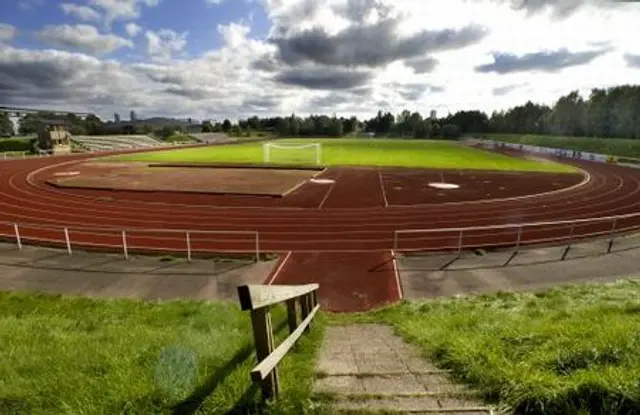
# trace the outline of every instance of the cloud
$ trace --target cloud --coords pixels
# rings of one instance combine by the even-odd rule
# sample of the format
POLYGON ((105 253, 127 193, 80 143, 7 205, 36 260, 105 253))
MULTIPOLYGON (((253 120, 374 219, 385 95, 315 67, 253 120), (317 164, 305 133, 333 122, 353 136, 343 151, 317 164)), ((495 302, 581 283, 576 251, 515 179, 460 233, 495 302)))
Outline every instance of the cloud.
POLYGON ((107 23, 118 20, 133 20, 138 19, 141 15, 141 6, 154 7, 160 3, 160 0, 90 0, 90 4, 104 11, 107 23))
POLYGON ((240 23, 232 22, 227 25, 223 25, 219 24, 217 27, 218 32, 223 38, 225 44, 232 47, 236 47, 244 42, 247 36, 251 30, 250 26, 240 23))
POLYGON ((182 51, 187 44, 187 40, 188 32, 178 33, 169 29, 162 29, 156 32, 148 30, 144 33, 147 40, 147 54, 155 60, 170 60, 174 54, 182 51))
POLYGON ((337 68, 301 68, 299 69, 292 69, 283 71, 276 75, 275 80, 280 83, 314 89, 326 90, 339 89, 347 89, 352 88, 366 84, 373 77, 370 72, 350 70, 345 70, 337 68))
POLYGON ((621 1, 613 0, 492 0, 501 3, 506 3, 510 5, 512 9, 525 11, 530 16, 546 12, 550 12, 553 17, 557 19, 563 19, 568 17, 582 8, 590 7, 610 9, 616 7, 618 3, 622 3, 621 1))
POLYGON ((275 37, 270 40, 278 47, 279 59, 290 66, 306 62, 337 66, 360 66, 377 67, 399 60, 419 57, 428 53, 461 48, 477 43, 486 35, 486 31, 478 26, 468 26, 459 30, 451 29, 430 31, 426 30, 407 36, 400 36, 396 33, 401 21, 396 19, 392 19, 369 25, 359 26, 351 26, 333 35, 319 27, 302 31, 288 36, 275 37))
POLYGON ((125 29, 126 33, 131 37, 135 37, 142 31, 142 27, 135 23, 131 22, 127 24, 126 23, 125 29))
POLYGON ((577 52, 570 52, 568 49, 564 48, 553 51, 545 51, 529 53, 519 56, 513 54, 496 52, 493 53, 494 63, 476 66, 475 71, 482 73, 488 73, 493 72, 501 74, 532 71, 555 72, 568 67, 583 65, 588 63, 610 51, 605 49, 577 52))
POLYGON ((217 5, 221 4, 224 0, 205 0, 205 3, 209 5, 217 5))
POLYGON ((86 21, 100 21, 101 17, 99 12, 88 6, 79 5, 74 3, 61 3, 60 7, 65 14, 73 16, 81 20, 86 21))
POLYGON ((634 68, 636 69, 640 69, 640 53, 639 55, 629 54, 625 54, 624 57, 626 63, 628 67, 634 68))
POLYGON ((17 34, 17 29, 15 26, 5 23, 0 23, 0 43, 3 42, 7 42, 13 40, 17 34))
POLYGON ((526 84, 520 83, 522 84, 510 84, 493 88, 491 93, 495 96, 502 96, 506 95, 515 90, 525 85, 526 84))
POLYGON ((48 25, 36 33, 36 37, 45 42, 64 48, 73 48, 82 50, 93 53, 109 53, 124 47, 133 48, 133 44, 130 40, 111 34, 101 34, 94 26, 83 24, 73 26, 71 25, 48 25))
POLYGON ((439 62, 435 58, 429 57, 419 57, 417 58, 413 58, 405 61, 406 65, 413 69, 414 73, 421 74, 432 72, 435 68, 439 62))

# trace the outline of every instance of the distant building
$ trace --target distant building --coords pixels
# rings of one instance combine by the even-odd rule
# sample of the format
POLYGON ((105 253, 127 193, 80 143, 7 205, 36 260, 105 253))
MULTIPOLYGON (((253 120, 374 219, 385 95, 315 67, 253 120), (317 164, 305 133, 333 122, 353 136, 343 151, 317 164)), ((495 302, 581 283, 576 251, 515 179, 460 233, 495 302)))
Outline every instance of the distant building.
POLYGON ((134 122, 137 121, 137 115, 135 111, 133 110, 131 110, 130 113, 130 121, 134 122))
POLYGON ((430 119, 432 119, 432 120, 437 118, 437 114, 436 110, 431 110, 430 113, 430 119))
POLYGON ((119 114, 118 113, 114 113, 114 123, 120 123, 121 119, 119 114))
POLYGON ((66 121, 56 120, 40 120, 38 123, 38 145, 39 149, 55 154, 67 154, 71 153, 71 135, 69 131, 69 125, 66 121))

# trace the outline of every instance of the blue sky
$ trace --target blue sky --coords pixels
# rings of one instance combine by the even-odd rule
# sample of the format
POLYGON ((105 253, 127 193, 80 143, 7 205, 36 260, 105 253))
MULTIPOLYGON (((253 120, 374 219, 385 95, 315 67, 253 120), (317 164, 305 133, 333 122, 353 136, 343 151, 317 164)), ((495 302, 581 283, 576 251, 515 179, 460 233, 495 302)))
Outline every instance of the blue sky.
POLYGON ((605 0, 542 0, 524 3, 520 0, 79 0, 0 0, 0 105, 94 112, 105 119, 134 110, 141 116, 171 116, 200 119, 245 118, 254 115, 264 116, 319 113, 368 117, 380 110, 398 113, 406 109, 427 114, 433 109, 441 113, 474 108, 489 112, 523 104, 528 100, 548 105, 574 89, 586 95, 593 88, 627 83, 640 85, 640 3, 605 0))
MULTIPOLYGON (((217 29, 218 24, 226 25, 232 22, 245 21, 251 25, 251 37, 263 38, 267 35, 269 24, 263 8, 259 3, 248 1, 223 1, 217 4, 209 3, 205 0, 163 0, 153 7, 141 5, 140 18, 114 21, 108 28, 105 21, 99 22, 91 20, 84 22, 72 14, 64 12, 61 4, 65 3, 91 7, 91 3, 84 0, 68 0, 64 1, 50 0, 2 0, 0 4, 0 22, 7 23, 21 29, 14 41, 15 46, 27 48, 44 48, 52 46, 32 35, 46 25, 52 25, 87 23, 94 24, 102 32, 108 32, 127 38, 126 24, 133 21, 145 30, 157 31, 168 28, 180 33, 187 32, 188 42, 185 49, 187 56, 197 56, 206 51, 219 48, 222 44, 222 38, 217 29)), ((135 36, 134 41, 136 48, 143 48, 145 41, 144 36, 135 36)), ((126 58, 127 52, 120 49, 110 55, 116 58, 126 58)), ((98 6, 94 10, 101 10, 98 6)))

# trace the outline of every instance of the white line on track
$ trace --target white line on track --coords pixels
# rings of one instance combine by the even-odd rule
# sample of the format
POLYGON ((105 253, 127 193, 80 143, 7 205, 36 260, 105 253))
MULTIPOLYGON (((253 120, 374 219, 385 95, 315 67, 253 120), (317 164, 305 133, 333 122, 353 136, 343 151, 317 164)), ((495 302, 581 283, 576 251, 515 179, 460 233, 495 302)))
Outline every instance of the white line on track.
POLYGON ((326 201, 333 190, 335 185, 340 178, 342 177, 343 171, 340 171, 340 172, 336 178, 333 183, 330 184, 330 186, 321 202, 318 207, 318 209, 322 209, 323 206, 326 201))
POLYGON ((281 271, 284 267, 284 266, 292 254, 292 253, 293 252, 289 251, 282 262, 280 264, 269 280, 266 285, 271 285, 275 280, 277 276, 281 271))
POLYGON ((384 201, 384 206, 386 209, 389 205, 385 189, 384 184, 382 177, 382 173, 379 171, 378 170, 378 174, 380 186, 382 194, 384 201))

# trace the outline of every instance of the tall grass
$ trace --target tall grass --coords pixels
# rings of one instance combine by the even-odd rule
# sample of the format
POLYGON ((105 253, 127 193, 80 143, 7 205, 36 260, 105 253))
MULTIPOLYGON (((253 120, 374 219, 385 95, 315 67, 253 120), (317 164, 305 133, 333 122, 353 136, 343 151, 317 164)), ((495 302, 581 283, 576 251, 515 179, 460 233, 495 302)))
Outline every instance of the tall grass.
POLYGON ((572 137, 535 135, 491 134, 487 137, 494 139, 507 142, 534 145, 555 148, 561 148, 624 157, 640 158, 640 140, 609 138, 572 137))
POLYGON ((523 414, 640 414, 640 284, 636 280, 606 285, 589 285, 555 289, 539 294, 503 294, 466 299, 462 298, 402 304, 376 313, 375 318, 389 322, 408 340, 420 346, 426 355, 445 368, 451 369, 460 380, 474 385, 489 398, 523 414))

